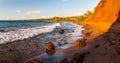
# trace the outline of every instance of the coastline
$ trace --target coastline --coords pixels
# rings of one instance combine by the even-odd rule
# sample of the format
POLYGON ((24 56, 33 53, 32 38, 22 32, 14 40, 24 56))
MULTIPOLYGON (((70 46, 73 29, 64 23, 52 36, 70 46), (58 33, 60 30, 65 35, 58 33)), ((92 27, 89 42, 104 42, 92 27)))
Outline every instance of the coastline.
MULTIPOLYGON (((32 57, 34 57, 41 54, 45 52, 45 51, 44 47, 41 47, 40 43, 37 41, 42 41, 40 39, 44 38, 45 34, 46 36, 51 35, 54 37, 54 34, 57 33, 58 35, 58 30, 60 29, 54 29, 54 32, 50 32, 38 35, 34 37, 28 38, 23 40, 13 41, 15 42, 10 42, 0 46, 1 51, 0 52, 0 57, 1 55, 0 62, 6 62, 4 61, 8 62, 5 60, 7 60, 10 62, 14 61, 12 60, 13 58, 16 62, 17 59, 19 61, 20 58, 21 61, 19 62, 24 62, 23 61, 28 59, 32 57), (8 58, 12 58, 10 59, 8 60, 8 58), (7 53, 8 52, 10 53, 7 53)), ((51 37, 51 39, 48 37, 47 37, 45 42, 49 42, 46 40, 50 40, 54 41, 57 39, 52 39, 51 37)), ((68 47, 70 46, 68 45, 66 46, 65 44, 65 48, 68 47)), ((60 34, 61 37, 64 38, 64 34, 63 36, 60 34)), ((71 32, 73 32, 72 29, 71 32)), ((78 34, 81 35, 81 34, 82 33, 78 34)), ((80 27, 79 30, 81 27, 80 25, 80 27)), ((59 37, 58 39, 60 39, 59 37)), ((58 49, 60 49, 59 47, 58 49)), ((63 48, 64 50, 64 47, 63 48)))
MULTIPOLYGON (((22 53, 20 52, 25 53, 26 53, 24 57, 30 56, 32 58, 30 59, 31 58, 26 58, 27 61, 34 60, 32 59, 41 60, 42 58, 43 62, 46 61, 45 63, 49 63, 50 60, 51 62, 55 63, 57 62, 58 63, 65 58, 73 58, 73 56, 75 53, 86 52, 84 51, 89 51, 90 45, 91 45, 91 41, 98 36, 106 32, 110 26, 111 24, 111 22, 84 22, 76 21, 73 23, 79 24, 77 25, 82 25, 84 29, 82 33, 83 36, 85 34, 88 33, 92 34, 88 37, 86 37, 87 39, 87 46, 83 48, 79 48, 78 46, 71 46, 67 48, 63 49, 61 48, 57 48, 56 53, 52 56, 47 56, 46 52, 45 54, 44 51, 45 53, 45 49, 41 48, 40 45, 38 45, 37 39, 38 41, 40 37, 38 38, 31 38, 23 40, 17 41, 14 43, 10 43, 13 45, 7 44, 6 46, 8 51, 9 49, 10 51, 13 50, 12 52, 12 54, 14 50, 17 50, 13 47, 16 47, 16 45, 19 41, 19 44, 22 44, 23 45, 22 49, 18 44, 17 47, 19 46, 22 51, 19 51, 20 55, 22 53), (105 27, 106 28, 100 27, 105 25, 107 24, 109 24, 105 27), (28 42, 27 48, 26 47, 25 43, 26 45, 28 42), (97 26, 99 24, 102 26, 97 26), (29 50, 26 49, 28 49, 29 47, 29 50), (31 52, 32 50, 32 54, 31 52), (41 52, 42 50, 43 52, 41 52), (9 46, 11 47, 8 47, 9 46)), ((20 59, 18 57, 17 59, 17 55, 16 53, 17 53, 19 52, 15 52, 15 54, 16 55, 11 54, 16 57, 16 60, 20 59)), ((24 62, 26 63, 26 61, 24 62)), ((2 52, 2 49, 1 50, 2 52)))
POLYGON ((110 22, 84 22, 76 21, 73 23, 79 24, 77 25, 82 25, 84 29, 82 32, 82 35, 87 34, 85 33, 90 33, 90 36, 89 37, 85 37, 83 36, 83 38, 87 38, 87 42, 86 47, 82 48, 80 48, 77 46, 72 46, 68 48, 64 49, 57 50, 55 54, 52 56, 47 56, 47 54, 45 53, 41 55, 34 57, 28 60, 29 61, 31 61, 35 59, 39 61, 42 61, 46 63, 52 62, 53 63, 58 63, 62 60, 66 58, 73 58, 74 54, 77 53, 84 52, 82 53, 87 52, 91 49, 89 49, 91 46, 91 42, 98 36, 106 32, 107 32, 108 29, 112 23, 110 22), (101 28, 101 26, 95 26, 97 25, 100 24, 104 26, 104 25, 108 24, 109 25, 104 28, 101 28))
MULTIPOLYGON (((33 57, 27 60, 24 63, 28 63, 28 61, 32 61, 32 60, 36 59, 36 60, 41 61, 42 60, 44 63, 49 63, 49 62, 52 62, 52 63, 59 63, 60 61, 65 58, 72 58, 75 53, 78 52, 81 50, 85 48, 82 48, 74 45, 74 42, 79 39, 76 38, 76 40, 69 44, 65 44, 62 47, 58 47, 56 48, 56 53, 53 55, 52 56, 48 56, 46 53, 43 53, 39 55, 38 56, 33 57), (74 51, 74 52, 73 52, 74 51)), ((82 26, 82 28, 85 28, 82 26)), ((78 23, 76 23, 78 25, 78 23)), ((79 25, 81 26, 80 24, 79 25)), ((81 38, 81 39, 83 39, 81 38)), ((82 30, 83 31, 83 30, 82 30)), ((79 35, 79 34, 78 34, 79 35)), ((71 39, 72 39, 72 38, 71 39)), ((80 38, 79 38, 80 39, 80 38)), ((69 39, 68 39, 69 40, 69 39)))
POLYGON ((84 53, 88 52, 88 54, 91 50, 91 47, 95 47, 92 45, 95 43, 91 43, 95 38, 107 32, 112 23, 113 22, 81 22, 77 21, 73 23, 75 23, 81 25, 86 29, 84 30, 83 30, 82 34, 85 35, 83 34, 90 33, 90 36, 88 37, 84 37, 83 35, 83 38, 87 38, 87 42, 86 47, 82 48, 80 48, 76 46, 72 46, 68 48, 59 50, 52 56, 47 56, 47 54, 46 53, 32 58, 27 61, 31 61, 35 59, 39 61, 43 61, 45 63, 49 63, 50 62, 55 63, 59 63, 60 61, 66 59, 64 58, 71 59, 72 59, 75 54, 78 53, 84 53), (105 27, 100 27, 105 25, 107 24, 107 26, 105 27), (100 23, 101 26, 99 26, 100 23))

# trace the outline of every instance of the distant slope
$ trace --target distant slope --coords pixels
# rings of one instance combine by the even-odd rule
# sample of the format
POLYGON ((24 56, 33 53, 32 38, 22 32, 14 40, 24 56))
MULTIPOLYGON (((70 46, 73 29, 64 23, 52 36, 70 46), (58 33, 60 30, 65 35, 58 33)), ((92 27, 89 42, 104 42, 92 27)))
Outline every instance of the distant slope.
POLYGON ((89 16, 90 18, 93 13, 90 11, 88 11, 82 15, 78 16, 74 16, 62 17, 56 16, 52 18, 47 18, 35 19, 33 20, 40 21, 48 21, 57 22, 61 22, 68 21, 66 22, 77 21, 83 21, 88 20, 89 16))

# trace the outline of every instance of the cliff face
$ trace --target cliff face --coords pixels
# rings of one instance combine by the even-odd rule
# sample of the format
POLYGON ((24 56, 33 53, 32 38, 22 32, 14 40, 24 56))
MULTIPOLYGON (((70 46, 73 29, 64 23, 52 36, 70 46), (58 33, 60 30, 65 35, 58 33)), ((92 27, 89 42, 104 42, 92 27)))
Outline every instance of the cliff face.
POLYGON ((100 21, 105 22, 113 22, 117 19, 119 10, 120 8, 120 3, 119 5, 120 1, 120 0, 101 0, 95 9, 94 12, 93 16, 88 20, 91 21, 95 21, 102 22, 100 21))
POLYGON ((90 45, 89 43, 89 46, 88 51, 92 52, 88 55, 86 57, 83 63, 119 63, 120 61, 120 11, 118 14, 118 17, 114 23, 113 23, 108 31, 108 32, 105 33, 95 38, 91 43, 90 45))
POLYGON ((97 21, 99 22, 100 21, 104 23, 105 22, 114 22, 111 26, 107 32, 97 37, 92 41, 88 50, 91 52, 89 55, 87 55, 83 63, 119 63, 120 61, 120 3, 119 5, 120 1, 120 0, 101 0, 101 1, 96 8, 95 11, 94 15, 88 20, 97 21), (103 1, 105 2, 102 2, 103 1))

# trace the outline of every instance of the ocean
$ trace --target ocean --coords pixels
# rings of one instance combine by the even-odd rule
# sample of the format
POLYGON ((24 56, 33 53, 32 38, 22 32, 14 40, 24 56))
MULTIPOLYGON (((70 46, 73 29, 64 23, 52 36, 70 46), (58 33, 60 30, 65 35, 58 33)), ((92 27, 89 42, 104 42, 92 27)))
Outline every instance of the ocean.
MULTIPOLYGON (((38 41, 42 47, 43 46, 45 45, 43 44, 50 41, 57 45, 56 41, 57 42, 59 42, 59 41, 64 39, 64 37, 69 36, 73 36, 70 38, 66 38, 66 41, 70 43, 74 42, 77 38, 78 39, 82 38, 82 30, 84 30, 82 26, 76 24, 71 22, 64 22, 60 23, 58 22, 56 23, 52 22, 48 22, 38 21, 40 22, 32 21, 0 21, 0 44, 4 44, 9 43, 20 40, 28 39, 29 38, 33 38, 37 36, 41 36, 37 39, 39 39, 38 41), (65 33, 63 34, 59 34, 58 31, 59 30, 61 29, 64 29, 65 31, 65 33)), ((67 46, 65 47, 61 47, 64 48, 69 47, 67 46)))

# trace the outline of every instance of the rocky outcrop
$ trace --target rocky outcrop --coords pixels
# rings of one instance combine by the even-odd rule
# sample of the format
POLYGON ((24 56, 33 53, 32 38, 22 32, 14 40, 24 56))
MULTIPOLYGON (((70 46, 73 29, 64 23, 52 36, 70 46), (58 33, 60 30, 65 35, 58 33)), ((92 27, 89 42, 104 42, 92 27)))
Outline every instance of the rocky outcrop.
POLYGON ((50 42, 49 42, 45 44, 46 52, 47 54, 51 56, 52 55, 55 53, 55 46, 50 42))
POLYGON ((91 54, 90 53, 89 51, 85 51, 80 53, 75 53, 72 58, 66 58, 60 61, 60 63, 83 63, 84 59, 87 54, 91 54))
POLYGON ((116 18, 117 20, 119 10, 120 8, 120 3, 119 5, 120 0, 101 0, 97 6, 95 8, 93 16, 87 21, 103 22, 115 22, 116 18))
POLYGON ((62 29, 61 29, 57 31, 61 34, 64 34, 64 30, 62 29))
POLYGON ((120 12, 117 14, 119 15, 117 19, 110 28, 108 32, 104 33, 104 34, 97 37, 93 40, 89 46, 90 46, 88 50, 92 51, 91 52, 91 54, 90 54, 85 57, 85 59, 84 63, 102 63, 100 62, 105 63, 119 63, 120 61, 120 12))
POLYGON ((89 54, 91 53, 87 51, 87 52, 78 53, 74 54, 73 58, 76 63, 83 63, 84 59, 87 54, 89 54))
POLYGON ((84 47, 86 46, 86 40, 88 39, 79 39, 75 41, 74 44, 75 46, 84 47))
POLYGON ((120 1, 120 0, 101 0, 97 7, 96 7, 94 15, 92 16, 90 20, 95 21, 100 21, 104 23, 105 22, 114 22, 111 26, 107 32, 95 38, 91 43, 92 44, 87 45, 89 46, 87 50, 89 50, 91 53, 87 55, 86 56, 83 63, 119 63, 120 61, 120 3, 119 5, 120 1))

